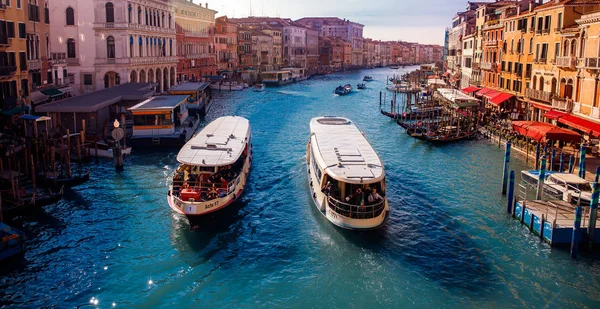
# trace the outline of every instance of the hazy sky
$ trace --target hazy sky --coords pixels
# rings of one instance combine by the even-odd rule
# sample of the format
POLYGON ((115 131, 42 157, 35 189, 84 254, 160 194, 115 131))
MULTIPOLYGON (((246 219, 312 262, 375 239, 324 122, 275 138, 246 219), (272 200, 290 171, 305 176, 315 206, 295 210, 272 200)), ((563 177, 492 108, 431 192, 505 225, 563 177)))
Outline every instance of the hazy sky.
MULTIPOLYGON (((456 12, 466 9, 467 0, 310 0, 222 0, 212 1, 208 0, 208 5, 219 12, 216 16, 243 17, 250 15, 250 2, 253 16, 271 16, 288 17, 294 19, 313 16, 334 16, 348 19, 365 25, 364 36, 375 39, 388 40, 400 40, 423 43, 443 45, 445 27, 449 26, 456 12)), ((201 0, 204 4, 207 0, 201 0)), ((201 1, 193 0, 197 3, 201 1)))

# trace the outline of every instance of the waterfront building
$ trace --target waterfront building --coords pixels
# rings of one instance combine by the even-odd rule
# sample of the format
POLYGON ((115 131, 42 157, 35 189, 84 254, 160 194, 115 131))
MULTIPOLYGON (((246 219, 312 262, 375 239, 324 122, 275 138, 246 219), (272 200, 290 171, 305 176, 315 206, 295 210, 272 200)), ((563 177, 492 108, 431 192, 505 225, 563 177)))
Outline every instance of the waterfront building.
POLYGON ((216 18, 215 23, 216 30, 215 33, 215 44, 218 73, 226 73, 231 74, 238 66, 238 37, 237 33, 238 29, 238 25, 226 16, 216 18))
MULTIPOLYGON (((482 86, 489 88, 494 88, 498 87, 499 81, 499 72, 498 65, 501 61, 501 48, 500 48, 503 32, 503 24, 500 23, 500 16, 494 13, 490 14, 485 14, 485 22, 482 29, 483 39, 482 37, 483 45, 482 51, 483 55, 481 65, 480 67, 482 71, 482 86)), ((486 7, 485 10, 495 11, 495 9, 493 8, 486 7)))
POLYGON ((216 75, 217 68, 216 63, 215 42, 214 38, 215 26, 215 15, 217 11, 208 8, 208 4, 204 7, 200 4, 194 4, 193 2, 184 0, 173 0, 169 2, 170 6, 170 11, 174 14, 176 26, 176 41, 178 42, 177 53, 178 60, 177 69, 177 81, 184 81, 188 80, 195 81, 199 79, 203 76, 216 75))
POLYGON ((10 110, 20 105, 24 105, 28 104, 27 99, 29 95, 31 82, 28 75, 28 54, 33 51, 30 49, 26 26, 28 19, 26 4, 20 1, 18 6, 15 2, 12 6, 5 6, 0 11, 0 108, 3 110, 10 110))
POLYGON ((251 34, 251 38, 252 54, 253 58, 252 67, 258 69, 262 72, 265 71, 269 71, 273 70, 275 65, 274 60, 275 58, 273 54, 274 50, 273 43, 274 45, 274 37, 262 31, 256 30, 252 30, 250 34, 251 34))
POLYGON ((238 35, 237 39, 238 45, 238 49, 237 53, 238 57, 238 65, 243 68, 253 67, 255 58, 255 54, 253 54, 252 38, 252 34, 253 29, 245 27, 238 27, 238 35))
POLYGON ((317 68, 319 64, 319 33, 317 30, 310 28, 306 28, 306 53, 307 51, 306 58, 306 67, 308 71, 308 74, 314 72, 317 68))
POLYGON ((383 66, 387 66, 392 64, 392 43, 390 42, 383 42, 382 45, 381 54, 382 64, 383 66))
POLYGON ((111 87, 126 82, 149 82, 156 83, 156 90, 160 92, 175 84, 176 70, 178 59, 176 55, 177 47, 175 29, 175 21, 169 5, 165 2, 157 0, 110 2, 94 0, 79 0, 73 1, 57 0, 52 2, 50 10, 50 19, 54 21, 50 28, 51 47, 53 53, 66 54, 66 62, 68 66, 68 81, 76 94, 91 92, 95 90, 111 87))
POLYGON ((280 29, 274 28, 268 25, 261 25, 255 29, 257 29, 266 34, 272 38, 272 50, 270 54, 272 61, 271 63, 272 67, 266 69, 267 71, 276 70, 280 68, 282 63, 282 33, 280 29))
POLYGON ((461 76, 460 87, 461 89, 466 88, 472 85, 477 87, 477 81, 473 74, 473 65, 474 49, 476 32, 472 32, 474 33, 469 34, 463 38, 463 51, 461 67, 461 76))
MULTIPOLYGON (((363 49, 362 53, 363 59, 362 63, 366 66, 369 67, 373 67, 375 63, 375 43, 372 39, 366 38, 368 39, 364 39, 362 43, 363 49)), ((353 65, 355 65, 354 62, 353 65)))
MULTIPOLYGON (((561 56, 563 60, 557 59, 557 64, 559 60, 564 64, 571 64, 564 58, 569 57, 576 57, 577 65, 581 75, 576 77, 578 88, 574 89, 568 81, 560 80, 559 97, 566 99, 566 111, 569 111, 570 103, 568 99, 575 100, 572 105, 572 113, 584 119, 592 120, 596 123, 600 122, 600 82, 597 77, 600 72, 600 38, 597 33, 600 33, 600 10, 593 13, 585 14, 576 20, 580 33, 580 41, 581 51, 579 55, 571 56, 566 56, 568 50, 573 48, 573 39, 563 41, 561 56), (575 90, 577 91, 576 95, 571 94, 575 90)), ((560 105, 555 102, 553 106, 560 105)))

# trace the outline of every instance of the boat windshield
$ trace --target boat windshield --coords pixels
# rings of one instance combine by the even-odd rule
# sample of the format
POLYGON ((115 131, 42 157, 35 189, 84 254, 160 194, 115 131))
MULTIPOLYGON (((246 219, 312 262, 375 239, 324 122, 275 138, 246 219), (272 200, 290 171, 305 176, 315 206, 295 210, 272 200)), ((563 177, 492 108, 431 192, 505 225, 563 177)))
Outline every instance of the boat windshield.
POLYGON ((588 192, 592 191, 592 188, 590 184, 588 183, 572 183, 567 185, 570 187, 583 192, 588 192))

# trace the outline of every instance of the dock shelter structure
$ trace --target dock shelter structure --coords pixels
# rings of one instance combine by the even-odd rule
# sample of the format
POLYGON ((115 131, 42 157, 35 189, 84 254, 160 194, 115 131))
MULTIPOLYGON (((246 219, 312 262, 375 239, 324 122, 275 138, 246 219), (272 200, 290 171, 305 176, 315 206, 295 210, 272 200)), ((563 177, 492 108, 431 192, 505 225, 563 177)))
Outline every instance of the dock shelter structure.
POLYGON ((168 92, 172 95, 185 95, 189 96, 187 105, 189 109, 190 115, 197 115, 204 116, 207 112, 210 99, 212 95, 211 93, 210 82, 185 82, 178 85, 171 87, 168 92))
POLYGON ((85 120, 86 126, 86 134, 89 136, 95 136, 103 137, 106 130, 111 123, 116 119, 120 119, 122 114, 126 113, 128 108, 154 95, 155 91, 154 84, 148 83, 126 83, 117 86, 41 105, 36 107, 36 113, 43 113, 52 118, 52 127, 57 128, 64 134, 67 128, 72 132, 78 132, 82 130, 82 120, 85 120))

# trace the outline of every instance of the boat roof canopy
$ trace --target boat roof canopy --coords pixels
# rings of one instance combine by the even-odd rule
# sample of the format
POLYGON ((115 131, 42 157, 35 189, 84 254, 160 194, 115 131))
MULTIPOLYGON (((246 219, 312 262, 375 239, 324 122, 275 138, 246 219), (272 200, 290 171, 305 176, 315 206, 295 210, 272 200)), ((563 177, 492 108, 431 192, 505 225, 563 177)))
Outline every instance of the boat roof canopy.
POLYGON ((334 179, 346 183, 358 184, 365 183, 374 183, 383 180, 385 176, 383 164, 380 158, 360 131, 349 119, 341 117, 325 116, 321 117, 313 118, 310 123, 312 152, 320 167, 324 168, 328 175, 334 179))
POLYGON ((169 92, 175 92, 176 95, 180 92, 192 92, 201 91, 207 88, 210 84, 210 82, 185 82, 178 85, 174 86, 169 89, 169 92))
POLYGON ((156 111, 173 110, 178 106, 186 101, 188 95, 166 95, 164 96, 157 96, 151 97, 144 101, 135 105, 128 109, 134 113, 137 111, 156 111))
POLYGON ((199 133, 189 140, 179 152, 177 156, 178 163, 186 164, 196 166, 224 166, 234 163, 240 156, 243 152, 251 133, 250 124, 248 120, 242 117, 236 116, 224 116, 216 119, 209 124, 199 133))
POLYGON ((581 184, 590 183, 590 182, 576 175, 569 173, 554 173, 550 176, 552 177, 561 180, 569 184, 581 184))

